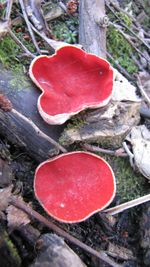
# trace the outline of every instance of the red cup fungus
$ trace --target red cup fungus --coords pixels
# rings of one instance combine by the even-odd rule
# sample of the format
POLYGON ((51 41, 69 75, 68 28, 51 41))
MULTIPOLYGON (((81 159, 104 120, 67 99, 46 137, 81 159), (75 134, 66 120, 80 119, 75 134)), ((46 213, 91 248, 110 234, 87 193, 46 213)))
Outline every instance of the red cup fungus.
POLYGON ((101 107, 107 104, 111 98, 113 85, 113 70, 109 63, 104 59, 92 54, 87 53, 78 47, 68 45, 58 49, 54 55, 50 56, 42 55, 35 58, 30 65, 29 74, 34 83, 42 90, 42 94, 38 97, 38 109, 43 119, 50 124, 62 124, 72 116, 87 108, 96 108, 101 107))
POLYGON ((47 213, 56 219, 62 222, 71 223, 81 222, 89 217, 93 214, 103 209, 110 204, 114 197, 116 190, 115 178, 112 169, 106 161, 97 155, 88 152, 78 151, 67 153, 55 157, 40 164, 35 173, 34 188, 36 197, 47 213))

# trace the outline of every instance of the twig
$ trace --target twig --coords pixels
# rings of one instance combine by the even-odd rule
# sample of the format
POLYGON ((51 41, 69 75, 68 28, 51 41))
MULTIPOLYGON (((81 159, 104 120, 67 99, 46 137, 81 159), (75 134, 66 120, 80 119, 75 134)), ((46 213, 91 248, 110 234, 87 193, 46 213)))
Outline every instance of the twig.
POLYGON ((83 144, 82 145, 83 148, 93 152, 99 152, 114 156, 119 157, 126 157, 128 156, 127 153, 126 154, 123 148, 122 148, 115 150, 104 149, 97 146, 92 145, 85 143, 83 144))
POLYGON ((150 38, 150 36, 149 32, 145 32, 143 29, 144 35, 145 35, 150 38))
MULTIPOLYGON (((136 51, 136 52, 146 59, 147 62, 150 63, 150 60, 138 49, 127 35, 128 34, 125 34, 120 28, 120 30, 117 28, 120 32, 124 37, 136 51)), ((113 25, 116 26, 117 27, 117 25, 113 25)))
MULTIPOLYGON (((110 4, 118 11, 125 14, 126 15, 133 21, 135 25, 133 25, 134 29, 136 29, 136 31, 139 31, 141 28, 141 26, 135 18, 128 12, 123 9, 118 5, 116 5, 114 1, 110 0, 105 0, 107 6, 107 4, 110 4)), ((146 33, 144 29, 143 31, 144 35, 149 36, 150 38, 150 35, 147 31, 146 33)))
POLYGON ((130 53, 130 55, 135 64, 137 65, 138 69, 144 71, 144 67, 143 66, 133 53, 130 53))
POLYGON ((136 19, 129 13, 123 9, 121 8, 120 7, 120 6, 115 4, 114 1, 110 0, 105 0, 106 4, 106 5, 110 3, 112 4, 110 5, 113 5, 116 10, 121 12, 128 16, 129 17, 130 17, 133 22, 139 27, 140 26, 136 19))
POLYGON ((51 32, 50 31, 49 29, 42 11, 41 4, 42 1, 40 0, 26 0, 25 5, 26 11, 29 19, 33 24, 36 28, 37 30, 42 31, 47 35, 47 34, 51 32))
POLYGON ((138 198, 134 200, 132 200, 128 202, 121 204, 115 207, 109 208, 102 211, 108 214, 111 215, 119 214, 117 213, 123 212, 123 211, 136 206, 144 203, 150 201, 150 194, 143 196, 138 198))
POLYGON ((129 160, 132 167, 134 168, 134 154, 130 151, 128 146, 126 142, 124 140, 123 145, 124 149, 129 157, 129 160))
POLYGON ((11 0, 7 1, 7 3, 6 12, 4 20, 7 21, 9 21, 11 13, 12 8, 13 0, 11 0))
POLYGON ((101 48, 101 49, 108 57, 109 58, 113 61, 116 66, 118 70, 120 70, 121 73, 128 79, 132 81, 133 80, 134 80, 132 76, 119 64, 117 60, 114 59, 114 58, 108 51, 101 48))
POLYGON ((48 136, 39 129, 35 124, 35 123, 22 114, 17 111, 18 110, 12 109, 11 112, 26 122, 30 125, 32 126, 32 127, 38 135, 46 140, 56 147, 56 148, 65 153, 66 151, 67 153, 67 150, 57 142, 55 140, 48 136))
POLYGON ((23 15, 29 31, 31 37, 34 45, 38 53, 41 54, 41 52, 39 48, 34 35, 32 29, 30 25, 30 23, 28 19, 28 16, 27 16, 23 0, 19 0, 23 15))
POLYGON ((48 38, 45 34, 40 32, 31 24, 32 29, 47 43, 53 50, 57 49, 58 47, 67 45, 69 44, 61 41, 58 41, 48 38))
POLYGON ((35 58, 35 55, 30 52, 26 47, 24 44, 23 46, 23 44, 16 36, 10 28, 8 28, 8 31, 10 35, 14 40, 21 48, 24 52, 25 51, 26 56, 33 58, 35 58))
POLYGON ((135 79, 116 61, 118 60, 115 60, 113 56, 108 52, 106 50, 106 54, 108 57, 109 58, 113 61, 116 66, 116 67, 125 77, 131 81, 135 79))
MULTIPOLYGON (((38 35, 52 48, 52 49, 54 53, 56 49, 62 46, 68 45, 69 44, 61 41, 58 41, 51 39, 46 36, 45 32, 39 31, 35 28, 37 27, 34 27, 32 23, 28 20, 28 22, 32 30, 38 35)), ((79 44, 78 47, 81 47, 79 44)))
POLYGON ((150 50, 150 46, 141 38, 133 31, 124 23, 123 22, 121 19, 116 13, 110 6, 106 1, 107 8, 108 7, 110 10, 120 22, 124 28, 125 28, 130 32, 139 40, 140 40, 140 42, 144 44, 148 49, 149 50, 150 50))
POLYGON ((101 251, 98 252, 87 245, 83 243, 76 238, 71 235, 53 223, 48 220, 30 207, 25 204, 25 202, 21 201, 14 197, 13 196, 10 200, 10 204, 20 209, 26 213, 31 217, 37 220, 48 227, 49 228, 72 243, 81 248, 85 250, 85 251, 109 264, 110 266, 115 267, 120 267, 122 266, 118 264, 108 257, 108 256, 105 252, 101 251))
POLYGON ((142 85, 140 77, 137 75, 137 83, 138 89, 139 89, 141 94, 144 98, 148 106, 150 107, 150 99, 146 92, 145 91, 142 85))
POLYGON ((110 22, 110 25, 114 26, 123 36, 129 43, 136 51, 136 52, 146 59, 148 63, 149 62, 150 63, 149 59, 136 47, 127 34, 124 33, 122 29, 120 29, 120 28, 117 24, 110 22))

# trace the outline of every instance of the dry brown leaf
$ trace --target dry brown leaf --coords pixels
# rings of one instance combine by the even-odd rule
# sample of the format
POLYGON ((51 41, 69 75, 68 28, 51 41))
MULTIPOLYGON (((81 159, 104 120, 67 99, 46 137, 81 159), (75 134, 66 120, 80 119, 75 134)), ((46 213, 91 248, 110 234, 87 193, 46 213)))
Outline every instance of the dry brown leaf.
MULTIPOLYGON (((6 212, 7 210, 7 217, 8 227, 12 229, 14 229, 18 228, 23 225, 26 225, 30 223, 30 220, 27 214, 21 210, 17 208, 12 205, 11 205, 7 208, 6 212)), ((21 200, 23 199, 20 197, 18 197, 19 202, 21 200)))
POLYGON ((6 209, 8 206, 9 200, 11 196, 12 186, 7 187, 2 189, 0 189, 0 211, 2 211, 6 210, 6 209))

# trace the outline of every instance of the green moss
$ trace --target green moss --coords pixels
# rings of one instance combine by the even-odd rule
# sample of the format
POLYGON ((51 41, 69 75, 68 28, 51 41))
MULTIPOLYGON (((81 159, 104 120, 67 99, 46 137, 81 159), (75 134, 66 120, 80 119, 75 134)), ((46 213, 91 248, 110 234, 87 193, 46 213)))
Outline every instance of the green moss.
POLYGON ((114 172, 116 179, 117 191, 117 195, 121 197, 121 201, 123 202, 131 200, 137 198, 146 194, 150 193, 150 190, 149 186, 148 181, 145 177, 140 174, 135 172, 131 167, 128 159, 126 158, 120 158, 109 156, 107 156, 103 154, 100 155, 107 160, 111 166, 114 172))
MULTIPOLYGON (((131 74, 135 72, 137 72, 138 69, 131 57, 131 54, 135 54, 135 51, 131 45, 119 31, 120 30, 116 29, 113 25, 111 25, 108 27, 107 36, 107 49, 108 51, 119 64, 124 68, 131 74)), ((132 25, 132 19, 127 15, 121 12, 116 12, 117 17, 113 14, 112 13, 108 13, 108 15, 111 21, 116 24, 120 24, 120 20, 121 21, 127 26, 130 28, 132 25)), ((128 33, 128 31, 124 26, 124 32, 127 33, 128 33)), ((113 65, 114 63, 114 62, 110 60, 113 65)))
MULTIPOLYGON (((107 46, 108 50, 110 53, 118 63, 130 73, 132 74, 133 73, 138 71, 137 67, 133 61, 131 57, 131 54, 134 52, 132 47, 128 42, 122 35, 118 30, 111 25, 108 30, 107 35, 107 46)), ((114 63, 112 62, 111 62, 112 64, 114 63)))
MULTIPOLYGON (((24 57, 20 57, 18 56, 24 53, 22 50, 10 36, 4 36, 2 40, 1 38, 0 45, 0 62, 5 68, 10 69, 16 72, 16 73, 23 72, 23 69, 25 65, 29 65, 30 61, 31 60, 24 57)), ((23 32, 15 32, 15 34, 22 42, 31 52, 35 52, 35 49, 32 43, 32 42, 24 40, 23 37, 23 32)), ((15 31, 15 29, 12 30, 15 31)))
POLYGON ((15 246, 14 245, 6 232, 4 232, 4 239, 6 243, 6 246, 9 251, 10 254, 16 265, 17 266, 21 266, 21 260, 17 250, 15 246))
POLYGON ((132 21, 131 16, 130 18, 127 14, 120 12, 116 12, 116 14, 122 21, 122 23, 123 21, 125 25, 129 27, 133 26, 132 25, 132 21))
MULTIPOLYGON (((28 88, 29 86, 29 79, 24 74, 24 69, 26 68, 24 67, 29 65, 31 60, 26 58, 18 58, 18 55, 23 53, 23 52, 20 48, 10 36, 6 36, 1 40, 0 45, 0 62, 3 66, 4 68, 12 70, 15 75, 14 76, 11 80, 8 81, 11 87, 15 89, 16 87, 17 89, 28 88)), ((33 45, 32 45, 28 42, 24 40, 24 44, 29 48, 31 52, 35 52, 34 51, 33 45)), ((19 35, 23 33, 18 33, 19 35)), ((21 35, 20 38, 21 40, 21 35)))
POLYGON ((19 49, 17 45, 12 39, 11 37, 7 36, 3 38, 0 43, 0 61, 6 68, 10 68, 12 67, 13 69, 14 65, 19 64, 19 59, 17 57, 18 52, 19 54, 19 49))

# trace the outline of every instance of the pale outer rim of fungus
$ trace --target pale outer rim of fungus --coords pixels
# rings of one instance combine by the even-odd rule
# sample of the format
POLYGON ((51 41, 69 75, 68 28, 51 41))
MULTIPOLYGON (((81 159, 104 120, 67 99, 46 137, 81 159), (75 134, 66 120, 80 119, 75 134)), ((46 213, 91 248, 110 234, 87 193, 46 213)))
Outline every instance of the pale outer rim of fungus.
POLYGON ((101 157, 89 152, 81 151, 74 151, 76 152, 71 152, 62 154, 51 159, 47 160, 39 165, 36 170, 34 178, 34 193, 36 198, 40 204, 47 213, 49 215, 53 218, 57 220, 58 221, 66 223, 76 223, 84 221, 96 213, 102 210, 103 210, 111 203, 115 196, 116 192, 116 182, 115 178, 114 173, 111 167, 107 162, 107 161, 102 158, 101 157), (44 206, 44 205, 37 195, 35 184, 36 184, 36 176, 38 171, 44 164, 57 160, 57 159, 62 157, 66 155, 76 154, 80 154, 78 153, 83 153, 89 155, 90 155, 103 161, 107 166, 110 170, 112 175, 113 180, 114 190, 112 196, 108 202, 105 205, 98 209, 93 211, 86 216, 82 219, 77 220, 73 221, 64 220, 59 218, 55 216, 49 211, 44 206))
POLYGON ((29 74, 33 82, 41 89, 42 93, 38 98, 37 104, 38 110, 45 122, 51 125, 60 125, 66 122, 71 117, 88 108, 91 109, 95 108, 94 109, 102 107, 107 105, 111 98, 113 93, 115 75, 114 70, 113 68, 107 60, 92 53, 88 53, 81 49, 81 48, 71 45, 65 45, 67 46, 62 46, 57 49, 56 50, 54 54, 50 56, 44 55, 37 56, 35 59, 33 59, 30 65, 29 72, 29 74), (44 93, 44 91, 43 89, 37 81, 32 72, 32 69, 34 64, 36 60, 43 57, 52 58, 56 56, 59 49, 63 48, 64 47, 74 47, 78 49, 83 51, 83 53, 86 53, 90 55, 93 55, 99 59, 101 59, 108 63, 110 70, 112 70, 113 72, 112 91, 109 97, 108 97, 100 103, 96 105, 94 103, 88 104, 85 103, 84 105, 80 106, 80 108, 74 112, 58 114, 54 115, 50 115, 43 110, 40 103, 41 101, 41 99, 44 93))

